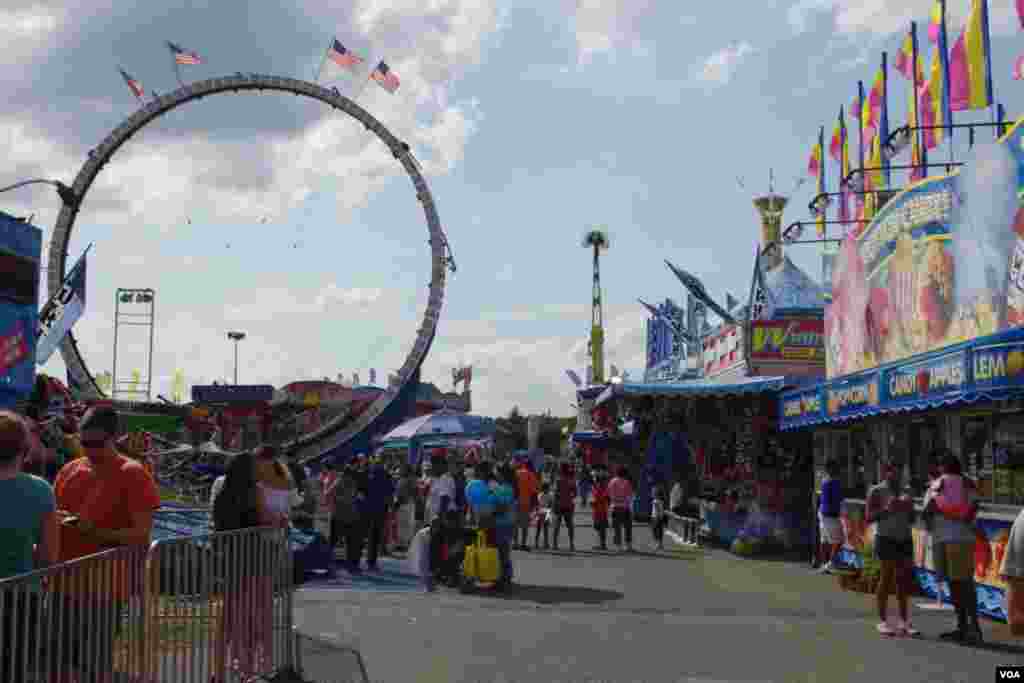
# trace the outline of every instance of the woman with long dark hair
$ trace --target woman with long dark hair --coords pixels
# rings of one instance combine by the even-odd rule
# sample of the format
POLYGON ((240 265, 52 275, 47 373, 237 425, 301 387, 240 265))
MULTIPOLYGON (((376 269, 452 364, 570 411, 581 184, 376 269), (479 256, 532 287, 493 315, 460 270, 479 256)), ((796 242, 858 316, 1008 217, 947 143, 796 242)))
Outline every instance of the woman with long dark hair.
MULTIPOLYGON (((269 629, 272 619, 273 583, 263 555, 270 550, 265 540, 250 533, 225 533, 216 538, 215 546, 221 559, 222 575, 225 581, 223 611, 215 652, 216 682, 226 681, 225 670, 227 666, 251 675, 263 673, 269 670, 269 658, 272 652, 272 634, 269 629)), ((255 457, 245 451, 235 456, 227 468, 223 486, 214 501, 212 513, 215 532, 236 532, 257 527, 281 525, 281 516, 268 509, 262 488, 258 484, 255 457)))

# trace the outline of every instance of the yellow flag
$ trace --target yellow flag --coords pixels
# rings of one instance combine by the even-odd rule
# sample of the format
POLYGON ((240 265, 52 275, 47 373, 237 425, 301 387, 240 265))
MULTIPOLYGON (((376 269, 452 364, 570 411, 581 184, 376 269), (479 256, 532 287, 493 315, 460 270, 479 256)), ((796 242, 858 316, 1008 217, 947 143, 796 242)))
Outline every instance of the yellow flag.
POLYGON ((179 404, 184 402, 185 390, 185 377, 183 371, 179 369, 175 371, 173 379, 172 392, 172 401, 179 404))
POLYGON ((132 379, 129 390, 129 395, 133 398, 137 395, 139 387, 141 380, 141 370, 134 370, 132 373, 132 379))
POLYGON ((112 376, 109 371, 105 371, 97 375, 96 380, 98 386, 103 393, 109 395, 113 384, 112 376))

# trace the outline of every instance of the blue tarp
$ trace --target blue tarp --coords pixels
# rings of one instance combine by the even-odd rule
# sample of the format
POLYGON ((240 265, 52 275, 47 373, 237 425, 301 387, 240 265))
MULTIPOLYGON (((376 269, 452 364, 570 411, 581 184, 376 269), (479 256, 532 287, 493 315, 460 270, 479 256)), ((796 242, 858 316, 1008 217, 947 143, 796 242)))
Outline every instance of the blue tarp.
POLYGON ((807 388, 785 392, 780 397, 780 429, 789 430, 820 424, 843 422, 872 415, 923 410, 980 402, 1024 398, 1024 327, 975 339, 870 370, 838 378, 807 388))
POLYGON ((790 383, 786 377, 752 377, 740 382, 724 384, 705 380, 677 383, 623 383, 611 384, 597 399, 598 405, 617 397, 626 396, 727 396, 754 394, 781 390, 790 383))

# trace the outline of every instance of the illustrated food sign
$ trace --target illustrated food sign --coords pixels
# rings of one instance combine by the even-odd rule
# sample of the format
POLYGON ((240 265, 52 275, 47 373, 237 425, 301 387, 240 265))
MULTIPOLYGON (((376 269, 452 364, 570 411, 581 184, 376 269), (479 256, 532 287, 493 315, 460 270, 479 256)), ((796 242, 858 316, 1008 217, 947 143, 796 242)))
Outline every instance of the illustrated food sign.
POLYGON ((968 380, 967 351, 961 351, 955 353, 937 357, 924 362, 894 367, 885 371, 882 382, 885 389, 885 401, 890 404, 894 404, 961 392, 968 380))
POLYGON ((786 420, 799 420, 803 418, 820 415, 822 408, 821 396, 817 390, 813 390, 802 394, 785 399, 783 403, 783 415, 786 420))
POLYGON ((1024 343, 1005 343, 977 347, 973 352, 972 365, 974 384, 977 389, 992 389, 1019 383, 1024 372, 1024 343))
POLYGON ((829 416, 842 416, 855 413, 867 408, 875 408, 879 406, 879 384, 877 375, 868 378, 858 379, 837 387, 830 387, 826 390, 827 400, 827 412, 829 416))
POLYGON ((889 201, 862 232, 845 239, 835 263, 832 284, 833 300, 825 315, 827 373, 831 379, 1024 325, 1024 184, 1024 130, 1018 125, 999 141, 976 146, 971 159, 954 175, 927 179, 889 201))
POLYGON ((756 320, 751 322, 751 345, 750 358, 751 362, 794 362, 821 363, 825 362, 824 323, 820 320, 756 320))

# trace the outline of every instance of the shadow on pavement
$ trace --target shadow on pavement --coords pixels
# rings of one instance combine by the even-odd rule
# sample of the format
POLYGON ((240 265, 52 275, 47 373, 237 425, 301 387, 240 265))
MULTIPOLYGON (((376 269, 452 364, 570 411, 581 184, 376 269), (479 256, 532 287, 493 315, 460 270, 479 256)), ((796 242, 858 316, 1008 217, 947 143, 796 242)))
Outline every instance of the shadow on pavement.
POLYGON ((516 601, 533 602, 539 604, 552 605, 570 603, 592 605, 598 605, 623 598, 624 594, 617 591, 606 590, 584 587, 515 584, 504 592, 488 592, 488 596, 497 599, 516 601))
POLYGON ((588 557, 599 557, 648 558, 679 561, 680 560, 692 561, 704 554, 700 552, 690 552, 685 550, 676 552, 669 550, 658 552, 653 552, 637 550, 631 553, 627 553, 610 550, 605 551, 585 549, 578 549, 574 551, 563 549, 555 550, 551 549, 545 550, 537 550, 531 549, 530 554, 537 555, 563 557, 583 556, 588 557))

